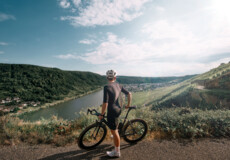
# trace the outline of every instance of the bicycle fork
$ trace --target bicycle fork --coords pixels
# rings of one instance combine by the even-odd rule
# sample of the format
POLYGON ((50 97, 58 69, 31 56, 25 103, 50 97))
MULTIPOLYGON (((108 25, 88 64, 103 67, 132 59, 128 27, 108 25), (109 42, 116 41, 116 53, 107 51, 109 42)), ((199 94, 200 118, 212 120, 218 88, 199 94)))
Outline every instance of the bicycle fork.
POLYGON ((98 134, 99 130, 101 126, 102 122, 99 122, 97 121, 98 126, 96 127, 95 128, 91 136, 94 138, 95 141, 98 134), (94 134, 96 135, 94 136, 93 137, 94 134), (96 134, 94 133, 96 132, 96 134))

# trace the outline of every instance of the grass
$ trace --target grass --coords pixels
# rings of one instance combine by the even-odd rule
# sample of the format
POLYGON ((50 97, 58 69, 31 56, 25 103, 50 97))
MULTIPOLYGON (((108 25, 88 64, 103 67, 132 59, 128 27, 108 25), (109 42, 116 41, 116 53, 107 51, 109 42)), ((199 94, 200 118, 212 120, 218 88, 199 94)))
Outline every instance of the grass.
MULTIPOLYGON (((154 111, 149 107, 139 107, 139 108, 130 112, 129 119, 140 118, 144 119, 147 123, 150 131, 147 136, 151 138, 152 136, 160 138, 188 138, 211 137, 230 137, 230 110, 207 110, 205 111, 197 109, 185 108, 176 108, 166 109, 159 111, 154 111)), ((51 119, 34 122, 26 122, 15 117, 5 116, 0 118, 0 144, 8 144, 25 142, 31 144, 52 144, 58 146, 63 146, 69 144, 76 144, 79 135, 84 128, 89 125, 95 122, 97 118, 96 116, 87 115, 85 112, 80 112, 81 117, 75 120, 71 121, 66 121, 62 119, 58 119, 54 115, 51 119)), ((126 113, 126 111, 123 111, 121 117, 123 117, 126 113)), ((97 110, 101 109, 98 106, 97 110)))
POLYGON ((136 92, 132 93, 132 105, 143 106, 147 104, 154 98, 155 98, 156 91, 154 90, 149 90, 151 91, 136 92))

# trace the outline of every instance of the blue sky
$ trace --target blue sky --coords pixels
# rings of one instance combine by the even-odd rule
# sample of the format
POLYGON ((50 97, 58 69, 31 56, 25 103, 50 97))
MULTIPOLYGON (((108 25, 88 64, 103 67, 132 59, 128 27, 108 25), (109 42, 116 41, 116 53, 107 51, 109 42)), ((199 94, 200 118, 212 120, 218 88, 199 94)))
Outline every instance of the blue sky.
POLYGON ((20 1, 15 0, 0 0, 0 63, 10 63, 31 64, 50 67, 56 67, 65 70, 72 70, 89 71, 101 74, 105 74, 106 70, 111 69, 116 69, 119 75, 140 76, 177 76, 202 73, 216 67, 221 63, 230 61, 230 11, 228 7, 230 3, 228 0, 134 0, 127 1, 121 0, 27 0, 20 1))

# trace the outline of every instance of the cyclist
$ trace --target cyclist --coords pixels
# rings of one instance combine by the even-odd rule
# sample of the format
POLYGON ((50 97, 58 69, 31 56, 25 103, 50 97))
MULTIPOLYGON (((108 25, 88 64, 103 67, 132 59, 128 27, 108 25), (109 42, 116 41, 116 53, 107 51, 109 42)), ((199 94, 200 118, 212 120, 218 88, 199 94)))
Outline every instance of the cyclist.
POLYGON ((121 108, 118 101, 120 93, 123 92, 128 98, 128 102, 125 108, 126 108, 130 107, 131 103, 131 93, 129 92, 120 85, 119 84, 115 82, 117 73, 113 70, 108 70, 106 73, 107 81, 108 79, 108 84, 104 86, 104 93, 102 109, 101 114, 99 117, 100 121, 102 119, 105 113, 105 112, 107 108, 107 116, 108 126, 110 129, 113 136, 115 148, 115 150, 111 151, 107 151, 107 155, 111 157, 119 157, 121 156, 120 151, 120 137, 118 131, 118 126, 119 122, 118 119, 121 113, 121 108))

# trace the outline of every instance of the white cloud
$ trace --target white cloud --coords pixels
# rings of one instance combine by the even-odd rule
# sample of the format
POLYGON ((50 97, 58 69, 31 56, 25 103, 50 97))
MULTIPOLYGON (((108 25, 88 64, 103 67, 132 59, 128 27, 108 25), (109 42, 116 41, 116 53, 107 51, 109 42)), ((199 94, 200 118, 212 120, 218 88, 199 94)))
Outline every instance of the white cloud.
POLYGON ((117 36, 112 33, 107 33, 107 38, 105 41, 101 42, 99 46, 94 50, 96 51, 86 53, 84 56, 77 56, 72 54, 62 55, 57 56, 57 58, 66 59, 81 59, 90 63, 95 64, 107 64, 114 63, 114 64, 122 62, 132 62, 141 61, 153 55, 149 53, 150 49, 148 45, 144 43, 140 45, 138 44, 134 44, 130 42, 124 38, 121 39, 117 38, 117 36))
POLYGON ((194 33, 190 27, 185 24, 187 23, 179 22, 170 22, 167 20, 161 20, 154 23, 145 24, 143 27, 142 32, 147 34, 155 45, 161 52, 159 53, 162 55, 166 55, 171 56, 169 55, 182 56, 189 56, 190 58, 194 57, 197 59, 219 53, 230 52, 230 30, 226 25, 221 27, 210 27, 208 31, 204 36, 199 35, 201 34, 194 33))
POLYGON ((160 20, 153 23, 149 23, 144 25, 142 31, 145 33, 150 34, 149 36, 154 39, 165 39, 167 38, 180 39, 178 38, 183 39, 186 37, 190 37, 189 38, 193 35, 192 34, 189 30, 183 23, 178 23, 180 22, 169 24, 170 23, 166 20, 160 20))
POLYGON ((0 13, 0 22, 3 21, 12 19, 13 20, 17 19, 12 15, 6 14, 4 13, 0 13))
POLYGON ((72 0, 74 5, 76 6, 74 7, 79 7, 80 3, 81 5, 81 0, 72 0))
POLYGON ((79 56, 72 54, 68 54, 64 55, 61 55, 55 56, 56 58, 63 59, 79 59, 79 56))
MULTIPOLYGON (((113 66, 120 74, 125 75, 153 76, 170 76, 177 75, 177 76, 189 74, 195 74, 204 72, 219 65, 222 62, 228 62, 230 58, 222 58, 217 61, 212 61, 203 63, 201 60, 207 58, 209 58, 211 50, 218 49, 218 44, 217 46, 201 46, 205 43, 198 44, 202 42, 197 41, 193 34, 191 36, 189 31, 190 36, 185 36, 179 35, 177 37, 171 33, 170 38, 173 37, 173 41, 167 41, 158 44, 154 41, 145 41, 141 43, 134 43, 129 41, 125 38, 118 38, 118 36, 112 33, 107 33, 107 38, 99 44, 97 48, 93 52, 88 52, 82 56, 78 56, 73 54, 61 55, 57 56, 58 58, 65 59, 80 59, 95 65, 113 66), (189 37, 187 41, 185 37, 189 37), (187 44, 187 42, 191 42, 191 44, 187 44), (210 50, 207 49, 210 47, 210 50)), ((174 30, 177 26, 175 23, 175 27, 169 28, 174 30)), ((163 38, 168 38, 166 35, 162 35, 163 38)), ((183 28, 181 33, 187 29, 183 28)), ((158 41, 161 37, 157 36, 158 41)), ((150 37, 153 36, 149 33, 150 37)))
POLYGON ((156 11, 161 12, 165 12, 167 10, 165 8, 160 6, 157 6, 155 7, 156 11))
POLYGON ((95 0, 91 0, 88 5, 83 7, 83 4, 80 8, 80 2, 78 1, 74 2, 75 6, 75 8, 79 11, 79 15, 77 16, 63 16, 62 15, 61 20, 66 20, 70 21, 71 24, 75 26, 82 26, 109 25, 113 25, 122 23, 126 21, 130 21, 138 17, 142 14, 141 9, 145 3, 149 1, 150 0, 134 0, 130 1, 118 0, 101 0, 99 1, 95 0))
POLYGON ((109 64, 114 63, 114 64, 126 62, 132 63, 142 61, 147 58, 148 58, 153 55, 149 52, 150 48, 149 48, 148 44, 144 43, 140 45, 129 42, 127 39, 123 38, 120 39, 115 35, 111 33, 107 33, 107 39, 100 44, 95 50, 96 51, 86 53, 85 55, 80 58, 92 64, 109 64))
POLYGON ((63 8, 69 8, 70 6, 70 2, 67 0, 60 0, 59 3, 59 5, 63 8))
POLYGON ((186 63, 188 62, 175 62, 177 63, 169 62, 161 62, 147 63, 149 62, 143 63, 139 63, 138 65, 134 64, 130 65, 120 65, 113 68, 117 70, 117 71, 119 75, 134 76, 132 75, 139 76, 150 76, 154 77, 163 76, 179 76, 196 74, 200 74, 209 71, 209 70, 219 66, 222 63, 226 63, 230 61, 230 58, 226 58, 215 62, 206 63, 192 62, 186 63))
MULTIPOLYGON (((174 37, 173 41, 166 41, 162 43, 157 44, 156 42, 149 41, 145 41, 141 43, 133 43, 129 41, 125 38, 118 38, 116 34, 111 33, 107 33, 107 38, 98 45, 99 46, 93 50, 95 51, 85 53, 85 56, 75 56, 71 54, 63 55, 59 56, 59 58, 66 59, 81 59, 86 61, 92 64, 116 64, 123 63, 134 64, 143 63, 170 62, 184 62, 189 63, 187 62, 197 61, 201 58, 207 58, 210 54, 211 50, 215 49, 215 45, 211 47, 209 46, 203 46, 199 44, 200 42, 195 40, 195 38, 191 38, 187 40, 182 36, 174 37), (210 51, 206 52, 202 53, 202 51, 210 51), (209 50, 207 49, 212 48, 209 50)), ((85 41, 81 41, 85 43, 89 43, 91 42, 85 41)), ((166 36, 162 35, 164 38, 166 36)))
MULTIPOLYGON (((150 62, 148 63, 163 62, 168 62, 189 61, 196 60, 200 58, 200 52, 196 53, 197 50, 193 48, 193 44, 184 44, 189 41, 184 42, 184 36, 179 37, 179 40, 175 39, 178 38, 172 34, 170 38, 173 37, 174 39, 159 44, 155 42, 150 40, 148 41, 144 41, 140 43, 134 43, 129 41, 125 38, 119 38, 112 33, 107 33, 107 39, 100 43, 98 47, 94 51, 86 53, 86 54, 80 58, 92 64, 109 64, 113 63, 114 64, 125 63, 134 64, 138 65, 138 63, 143 63, 150 62), (178 44, 180 44, 179 46, 178 48, 178 44)), ((161 35, 165 38, 168 38, 167 36, 161 35)), ((193 40, 189 39, 190 43, 193 40)), ((158 40, 161 37, 157 37, 158 40)))
POLYGON ((4 51, 0 51, 0 54, 4 54, 4 51))
POLYGON ((5 46, 9 44, 5 42, 0 42, 0 45, 5 46))
POLYGON ((92 40, 86 39, 82 39, 84 40, 80 40, 79 43, 84 44, 89 44, 87 45, 91 44, 96 43, 96 41, 91 39, 92 40))

